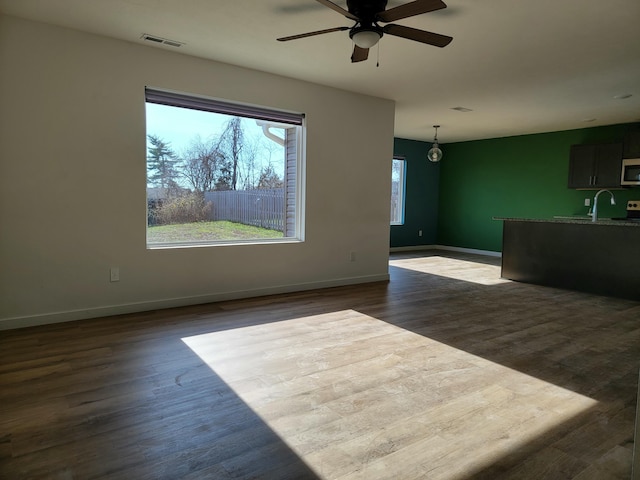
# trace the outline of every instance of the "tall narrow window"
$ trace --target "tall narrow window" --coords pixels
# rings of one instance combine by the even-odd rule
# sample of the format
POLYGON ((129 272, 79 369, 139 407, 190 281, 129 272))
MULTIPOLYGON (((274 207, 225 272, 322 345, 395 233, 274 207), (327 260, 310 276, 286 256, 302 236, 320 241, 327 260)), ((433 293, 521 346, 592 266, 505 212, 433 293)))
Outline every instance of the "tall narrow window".
POLYGON ((394 157, 392 161, 392 171, 391 206, 391 225, 400 225, 404 224, 405 194, 405 173, 406 159, 399 157, 394 157))
POLYGON ((147 247, 231 243, 279 242, 302 239, 302 157, 303 115, 150 89, 146 89, 147 153, 147 247))

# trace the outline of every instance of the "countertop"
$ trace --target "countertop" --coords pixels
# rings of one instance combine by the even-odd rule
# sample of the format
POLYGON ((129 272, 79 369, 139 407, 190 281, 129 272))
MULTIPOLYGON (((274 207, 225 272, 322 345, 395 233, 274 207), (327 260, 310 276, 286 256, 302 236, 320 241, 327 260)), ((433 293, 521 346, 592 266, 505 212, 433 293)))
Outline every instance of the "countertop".
POLYGON ((494 220, 513 221, 529 222, 548 223, 586 224, 590 225, 599 226, 633 227, 640 227, 640 221, 624 220, 614 220, 610 218, 606 218, 598 219, 597 222, 593 222, 590 216, 555 216, 551 218, 521 218, 499 217, 493 217, 494 220))

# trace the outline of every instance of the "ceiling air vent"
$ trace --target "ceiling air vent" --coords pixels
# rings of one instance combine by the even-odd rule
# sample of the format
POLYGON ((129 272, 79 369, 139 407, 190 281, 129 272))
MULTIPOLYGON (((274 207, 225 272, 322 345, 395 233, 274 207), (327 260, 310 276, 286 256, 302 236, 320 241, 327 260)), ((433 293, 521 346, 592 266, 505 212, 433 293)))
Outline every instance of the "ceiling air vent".
POLYGON ((168 39, 154 35, 143 33, 140 38, 146 41, 155 43, 162 44, 174 47, 180 47, 184 45, 184 42, 177 41, 168 39))

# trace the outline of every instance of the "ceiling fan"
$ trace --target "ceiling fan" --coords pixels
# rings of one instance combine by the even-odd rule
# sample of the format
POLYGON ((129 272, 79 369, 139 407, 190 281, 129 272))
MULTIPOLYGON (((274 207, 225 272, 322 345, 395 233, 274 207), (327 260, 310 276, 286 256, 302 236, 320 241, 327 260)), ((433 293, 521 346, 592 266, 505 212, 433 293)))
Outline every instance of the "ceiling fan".
POLYGON ((351 27, 342 26, 290 36, 278 38, 277 41, 287 41, 340 31, 349 30, 349 35, 355 44, 351 58, 351 62, 361 62, 368 58, 369 49, 375 45, 384 34, 400 37, 438 47, 444 47, 452 41, 452 37, 391 23, 398 20, 445 8, 448 6, 441 0, 417 0, 386 10, 387 0, 347 0, 347 10, 329 0, 315 0, 321 4, 357 23, 351 27), (382 27, 378 23, 388 23, 382 27))

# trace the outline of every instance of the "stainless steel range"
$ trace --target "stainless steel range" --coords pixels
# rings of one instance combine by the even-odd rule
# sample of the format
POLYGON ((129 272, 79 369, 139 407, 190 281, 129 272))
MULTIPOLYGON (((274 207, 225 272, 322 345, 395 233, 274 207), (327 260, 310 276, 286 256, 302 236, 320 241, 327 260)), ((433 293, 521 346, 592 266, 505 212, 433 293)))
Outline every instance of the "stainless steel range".
POLYGON ((640 200, 629 200, 627 203, 627 219, 634 221, 640 221, 640 200))

